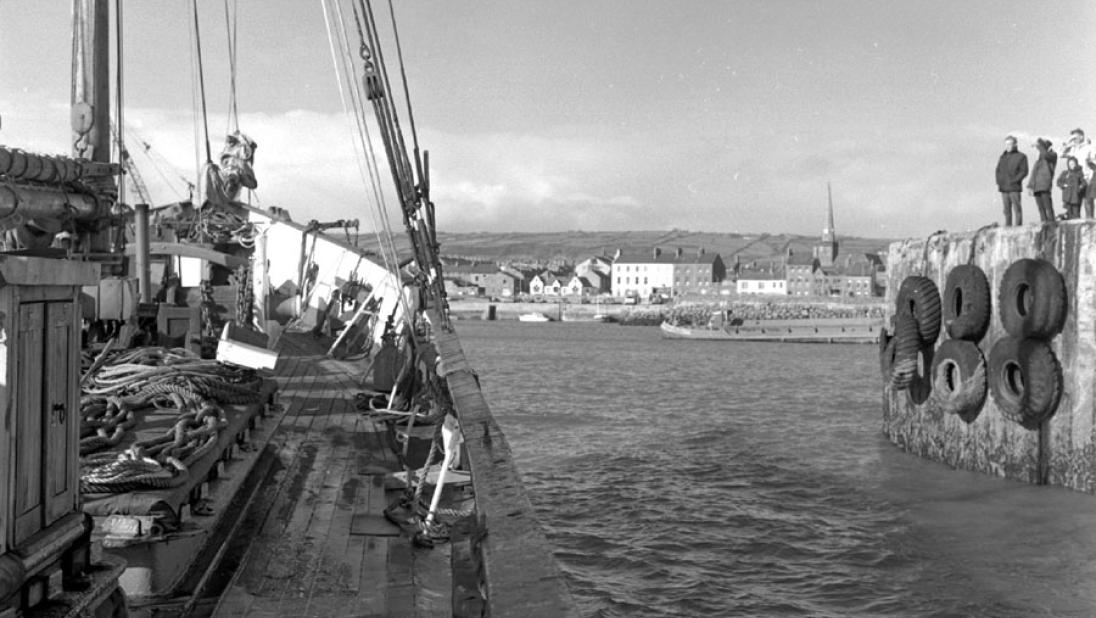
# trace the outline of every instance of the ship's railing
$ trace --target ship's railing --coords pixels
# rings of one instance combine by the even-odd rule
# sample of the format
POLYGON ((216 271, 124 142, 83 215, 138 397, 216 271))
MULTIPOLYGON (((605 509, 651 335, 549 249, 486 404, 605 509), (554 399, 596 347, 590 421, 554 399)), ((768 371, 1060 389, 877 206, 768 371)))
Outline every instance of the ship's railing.
MULTIPOLYGON (((379 312, 384 317, 394 313, 398 322, 406 306, 398 306, 398 298, 405 293, 396 276, 379 263, 381 258, 359 247, 296 222, 286 220, 259 209, 248 207, 249 221, 261 229, 257 239, 252 277, 260 325, 264 319, 301 319, 304 326, 311 327, 336 290, 346 281, 353 280, 369 285, 382 300, 379 312), (285 301, 296 296, 298 301, 285 308, 285 301), (316 272, 306 276, 307 271, 314 267, 316 272)), ((377 329, 375 340, 380 337, 382 329, 377 329)))
MULTIPOLYGON (((461 426, 475 494, 477 529, 475 550, 481 560, 486 591, 486 616, 577 616, 578 612, 550 546, 539 524, 513 459, 509 444, 490 411, 473 371, 466 360, 457 335, 439 328, 435 342, 440 358, 439 373, 446 381, 461 426)), ((431 313, 433 324, 440 324, 437 314, 431 313)))

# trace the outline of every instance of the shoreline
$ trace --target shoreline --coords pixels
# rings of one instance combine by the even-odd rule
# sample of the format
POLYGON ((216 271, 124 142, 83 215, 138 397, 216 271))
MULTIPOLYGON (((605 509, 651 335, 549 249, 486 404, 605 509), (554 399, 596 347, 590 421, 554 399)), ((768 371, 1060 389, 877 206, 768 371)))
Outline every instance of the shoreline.
POLYGON ((494 305, 496 321, 517 321, 520 315, 528 313, 543 313, 555 321, 591 321, 594 315, 601 313, 607 315, 617 324, 626 325, 658 326, 676 310, 715 309, 732 305, 767 306, 792 305, 825 308, 861 309, 867 307, 884 307, 884 298, 852 298, 848 299, 788 297, 764 297, 757 298, 711 301, 683 300, 678 302, 654 305, 645 304, 633 305, 614 304, 538 302, 497 302, 484 299, 450 299, 450 314, 457 320, 487 320, 488 307, 494 305))

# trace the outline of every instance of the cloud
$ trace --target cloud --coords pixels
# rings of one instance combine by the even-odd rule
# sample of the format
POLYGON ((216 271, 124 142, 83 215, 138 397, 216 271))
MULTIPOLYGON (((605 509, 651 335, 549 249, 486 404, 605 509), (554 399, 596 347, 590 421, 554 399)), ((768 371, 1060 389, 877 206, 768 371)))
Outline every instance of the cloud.
MULTIPOLYGON (((503 133, 475 135, 454 134, 425 127, 419 132, 432 154, 431 185, 441 227, 454 232, 481 229, 569 229, 580 225, 596 227, 605 223, 598 210, 619 225, 628 223, 627 211, 642 204, 636 196, 599 187, 597 176, 614 154, 590 140, 503 133)), ((365 181, 352 142, 356 132, 343 115, 296 110, 280 114, 242 114, 240 128, 258 143, 255 166, 259 184, 256 194, 261 205, 282 205, 299 220, 349 218, 371 219, 368 210, 373 204, 372 186, 365 181)), ((195 143, 194 116, 187 111, 155 109, 127 109, 128 146, 155 203, 174 201, 187 193, 182 177, 194 178, 197 161, 205 161, 204 145, 195 143)), ((0 142, 40 152, 68 152, 68 105, 40 100, 21 99, 17 102, 0 101, 4 119, 0 142)), ((378 159, 380 179, 392 220, 399 220, 390 174, 384 159, 378 159)), ((211 146, 215 159, 228 121, 224 115, 212 115, 209 122, 211 146)), ((373 131, 374 146, 380 151, 377 133, 373 131)))
MULTIPOLYGON (((420 126, 421 143, 430 151, 432 195, 440 228, 447 231, 537 231, 655 229, 675 228, 714 231, 819 233, 825 217, 826 183, 832 182, 839 235, 886 236, 922 235, 938 229, 974 229, 998 217, 999 206, 992 173, 1006 129, 989 126, 947 126, 942 124, 891 135, 835 128, 778 143, 763 129, 748 128, 745 135, 717 139, 698 129, 695 135, 663 134, 656 128, 619 135, 594 127, 546 128, 543 135, 511 132, 462 133, 433 126, 420 126)), ((243 114, 240 127, 260 144, 256 153, 259 204, 286 207, 298 220, 359 218, 364 228, 372 228, 373 191, 364 180, 352 143, 356 130, 341 114, 294 111, 276 114, 243 114)), ((195 176, 194 118, 189 110, 127 109, 127 121, 133 128, 129 144, 155 202, 174 201, 186 190, 179 176, 195 176), (147 154, 136 136, 151 146, 147 154)), ((68 105, 27 94, 17 99, 0 100, 0 143, 45 152, 68 152, 68 105)), ((392 222, 401 221, 387 165, 381 159, 380 182, 392 222)), ((227 118, 217 114, 210 118, 212 149, 218 151, 227 118)), ((1035 136, 1024 133, 1023 148, 1035 136)))

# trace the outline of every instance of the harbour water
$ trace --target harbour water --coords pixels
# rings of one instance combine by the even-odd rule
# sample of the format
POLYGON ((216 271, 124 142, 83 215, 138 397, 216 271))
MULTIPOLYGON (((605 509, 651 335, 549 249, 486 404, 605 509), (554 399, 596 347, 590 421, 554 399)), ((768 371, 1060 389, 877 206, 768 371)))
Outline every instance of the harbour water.
POLYGON ((1031 486, 949 468, 899 451, 882 437, 876 346, 662 341, 657 328, 575 323, 539 324, 461 321, 457 324, 467 356, 480 373, 489 404, 510 441, 531 496, 584 616, 1096 616, 1096 498, 1061 489, 1031 486))

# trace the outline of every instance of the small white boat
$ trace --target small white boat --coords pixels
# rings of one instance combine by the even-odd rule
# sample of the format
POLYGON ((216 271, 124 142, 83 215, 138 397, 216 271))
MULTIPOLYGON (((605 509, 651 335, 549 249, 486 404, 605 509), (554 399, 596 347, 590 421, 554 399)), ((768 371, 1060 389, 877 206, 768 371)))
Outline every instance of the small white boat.
POLYGON ((550 317, 540 312, 533 312, 531 313, 522 314, 518 316, 518 320, 522 322, 548 322, 552 321, 550 317))

